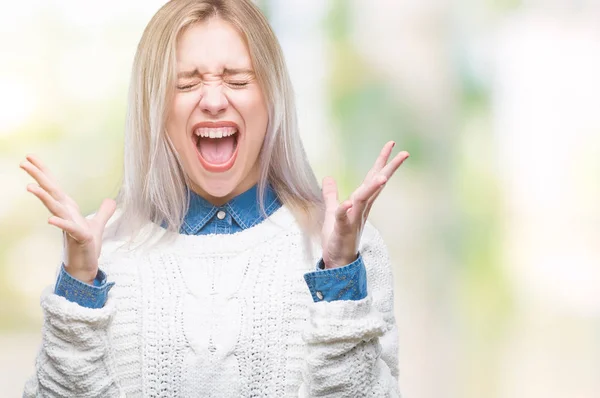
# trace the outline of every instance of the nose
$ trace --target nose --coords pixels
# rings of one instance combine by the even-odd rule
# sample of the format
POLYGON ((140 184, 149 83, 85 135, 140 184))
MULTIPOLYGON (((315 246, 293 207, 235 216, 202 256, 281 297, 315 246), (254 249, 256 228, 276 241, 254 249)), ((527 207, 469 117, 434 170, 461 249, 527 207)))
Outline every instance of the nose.
POLYGON ((222 90, 222 85, 218 84, 211 85, 209 84, 203 84, 202 91, 202 96, 199 103, 199 107, 205 112, 209 113, 213 115, 217 115, 222 112, 226 109, 228 105, 228 101, 222 90))

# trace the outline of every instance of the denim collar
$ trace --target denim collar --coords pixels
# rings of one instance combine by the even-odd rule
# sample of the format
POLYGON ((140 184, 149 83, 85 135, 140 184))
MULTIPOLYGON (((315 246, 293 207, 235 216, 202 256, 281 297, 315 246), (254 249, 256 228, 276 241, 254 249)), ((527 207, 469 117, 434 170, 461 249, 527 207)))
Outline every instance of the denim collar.
MULTIPOLYGON (((191 235, 197 234, 215 215, 219 210, 223 210, 229 213, 242 230, 249 228, 263 221, 265 218, 261 213, 258 198, 258 185, 254 185, 253 187, 232 199, 227 203, 222 206, 216 206, 212 204, 193 191, 188 189, 190 196, 190 201, 188 210, 184 218, 180 233, 191 235)), ((268 183, 265 192, 264 200, 265 210, 268 217, 282 205, 274 191, 268 183)))

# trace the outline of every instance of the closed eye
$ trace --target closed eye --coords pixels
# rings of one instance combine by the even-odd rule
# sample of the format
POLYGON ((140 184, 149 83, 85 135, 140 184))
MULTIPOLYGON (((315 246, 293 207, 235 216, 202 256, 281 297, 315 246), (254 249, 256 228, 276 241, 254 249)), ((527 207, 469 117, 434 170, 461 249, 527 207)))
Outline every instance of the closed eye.
POLYGON ((189 85, 177 86, 177 89, 182 90, 188 90, 194 87, 197 84, 191 84, 189 85))
POLYGON ((235 81, 233 82, 228 82, 227 84, 236 88, 242 88, 248 85, 250 83, 248 82, 235 81))

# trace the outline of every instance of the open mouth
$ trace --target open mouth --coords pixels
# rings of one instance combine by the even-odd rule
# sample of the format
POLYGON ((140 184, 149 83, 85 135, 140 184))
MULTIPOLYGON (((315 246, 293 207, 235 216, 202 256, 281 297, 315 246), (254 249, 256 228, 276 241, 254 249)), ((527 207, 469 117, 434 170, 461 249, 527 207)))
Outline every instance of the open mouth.
POLYGON ((239 132, 237 127, 231 126, 209 127, 204 126, 198 127, 194 130, 193 138, 199 159, 203 167, 209 171, 216 172, 222 172, 230 169, 233 165, 237 156, 238 142, 239 132))

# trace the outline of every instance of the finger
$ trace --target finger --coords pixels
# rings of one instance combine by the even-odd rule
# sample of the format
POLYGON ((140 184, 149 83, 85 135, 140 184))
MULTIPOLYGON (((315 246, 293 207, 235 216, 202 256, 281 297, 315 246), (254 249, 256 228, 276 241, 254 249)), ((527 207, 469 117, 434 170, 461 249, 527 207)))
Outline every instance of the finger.
POLYGON ((27 190, 36 196, 46 207, 52 214, 58 217, 69 219, 70 217, 68 211, 57 201, 48 194, 45 190, 38 186, 34 184, 27 184, 27 190))
POLYGON ((395 141, 390 141, 385 144, 380 153, 373 166, 369 171, 366 177, 365 176, 365 181, 368 181, 381 170, 386 165, 388 160, 395 145, 395 141))
POLYGON ((61 229, 70 235, 75 240, 80 243, 85 243, 90 241, 93 237, 89 232, 85 232, 79 225, 74 222, 70 220, 65 220, 59 217, 53 216, 48 219, 48 223, 57 227, 61 229))
POLYGON ((387 179, 391 178, 391 177, 404 161, 410 156, 408 152, 402 151, 395 156, 380 172, 380 174, 384 175, 387 179))
MULTIPOLYGON (((381 172, 388 180, 404 161, 409 157, 409 153, 404 151, 400 153, 393 159, 391 163, 384 168, 381 172), (386 174, 390 174, 388 178, 386 174)), ((363 214, 363 218, 367 218, 370 212, 371 208, 373 204, 384 188, 387 181, 380 186, 377 190, 369 199, 363 214)))
POLYGON ((384 182, 371 197, 368 202, 364 211, 363 216, 364 219, 368 218, 368 216, 371 210, 372 205, 383 190, 386 185, 384 182))
POLYGON ((93 218, 98 221, 104 227, 110 218, 114 213, 116 209, 116 202, 113 200, 108 198, 103 200, 97 213, 93 218))
POLYGON ((376 192, 379 189, 387 182, 387 178, 381 174, 371 179, 369 182, 362 184, 352 195, 352 199, 354 203, 354 211, 362 213, 365 209, 371 198, 376 192))
POLYGON ((346 200, 338 206, 335 212, 335 217, 337 222, 343 226, 348 225, 350 222, 348 215, 348 210, 350 210, 353 206, 353 204, 351 200, 346 200))
POLYGON ((322 189, 322 193, 326 209, 326 212, 334 212, 338 206, 338 192, 337 185, 335 181, 332 177, 325 177, 323 180, 322 189))
POLYGON ((39 185, 51 195, 55 200, 61 201, 65 196, 55 183, 46 176, 42 171, 29 161, 25 161, 20 164, 20 167, 24 170, 33 178, 37 181, 39 185))
POLYGON ((27 156, 26 154, 26 159, 28 160, 48 177, 50 180, 55 181, 54 177, 50 171, 42 162, 37 156, 32 154, 28 154, 27 156))

